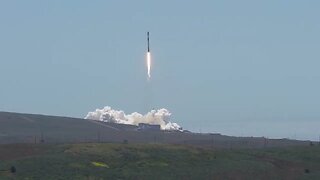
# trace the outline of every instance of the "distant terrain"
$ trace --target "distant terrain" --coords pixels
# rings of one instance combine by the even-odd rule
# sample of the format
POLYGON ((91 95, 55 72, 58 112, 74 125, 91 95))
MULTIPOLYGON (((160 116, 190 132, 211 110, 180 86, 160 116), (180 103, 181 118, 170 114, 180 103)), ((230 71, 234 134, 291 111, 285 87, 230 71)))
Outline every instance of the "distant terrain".
POLYGON ((260 148, 271 147, 294 146, 308 146, 309 144, 315 142, 305 141, 301 141, 285 139, 269 139, 262 137, 235 137, 217 134, 219 133, 204 134, 188 132, 170 131, 138 131, 136 126, 103 122, 85 119, 30 114, 26 114, 6 112, 0 112, 0 144, 21 143, 29 143, 34 144, 43 143, 48 144, 95 142, 118 143, 126 142, 131 143, 151 143, 174 144, 193 145, 193 146, 221 148, 260 148))

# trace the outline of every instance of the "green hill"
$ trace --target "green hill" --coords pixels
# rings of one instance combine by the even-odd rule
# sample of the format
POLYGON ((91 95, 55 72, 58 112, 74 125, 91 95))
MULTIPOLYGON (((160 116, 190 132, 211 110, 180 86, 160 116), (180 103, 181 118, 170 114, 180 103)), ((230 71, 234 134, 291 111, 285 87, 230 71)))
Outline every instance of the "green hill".
POLYGON ((16 169, 16 173, 4 172, 0 173, 0 179, 320 179, 320 146, 255 149, 245 149, 223 150, 198 148, 179 145, 141 144, 107 144, 85 143, 83 144, 47 145, 41 144, 37 145, 23 144, 0 145, 0 169, 5 170, 14 165, 16 169))

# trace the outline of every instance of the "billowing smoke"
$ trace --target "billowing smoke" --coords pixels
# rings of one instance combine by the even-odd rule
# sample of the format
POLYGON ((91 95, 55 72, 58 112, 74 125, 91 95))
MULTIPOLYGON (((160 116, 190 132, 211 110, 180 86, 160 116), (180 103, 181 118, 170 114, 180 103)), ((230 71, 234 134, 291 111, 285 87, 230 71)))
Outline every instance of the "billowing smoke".
POLYGON ((162 108, 163 109, 153 110, 144 115, 141 114, 136 112, 126 115, 123 111, 119 110, 115 110, 108 106, 107 106, 102 109, 97 109, 93 112, 89 112, 86 116, 85 119, 89 119, 115 123, 124 124, 138 125, 140 123, 157 124, 161 126, 161 129, 166 130, 182 130, 181 126, 180 126, 176 123, 172 123, 170 120, 171 113, 166 109, 162 108))

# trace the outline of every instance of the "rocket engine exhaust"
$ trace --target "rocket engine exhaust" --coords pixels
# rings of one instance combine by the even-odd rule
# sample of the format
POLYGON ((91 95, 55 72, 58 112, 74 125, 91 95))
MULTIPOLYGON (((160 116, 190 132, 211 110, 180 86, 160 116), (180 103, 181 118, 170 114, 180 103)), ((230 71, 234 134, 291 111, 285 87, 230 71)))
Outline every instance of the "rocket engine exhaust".
POLYGON ((147 52, 147 66, 148 70, 147 68, 148 74, 148 78, 150 81, 151 75, 151 57, 150 52, 147 52))
POLYGON ((126 124, 137 125, 140 123, 154 124, 158 124, 160 125, 162 130, 169 130, 182 131, 182 127, 176 123, 172 122, 171 119, 171 114, 168 110, 164 108, 156 110, 152 110, 149 112, 145 114, 141 114, 136 112, 130 114, 126 114, 124 111, 120 110, 115 110, 108 106, 104 107, 104 108, 89 112, 88 113, 85 118, 86 119, 98 120, 99 121, 115 123, 122 124, 126 124))
POLYGON ((149 44, 149 32, 147 32, 147 66, 148 80, 150 80, 151 76, 151 56, 149 44))

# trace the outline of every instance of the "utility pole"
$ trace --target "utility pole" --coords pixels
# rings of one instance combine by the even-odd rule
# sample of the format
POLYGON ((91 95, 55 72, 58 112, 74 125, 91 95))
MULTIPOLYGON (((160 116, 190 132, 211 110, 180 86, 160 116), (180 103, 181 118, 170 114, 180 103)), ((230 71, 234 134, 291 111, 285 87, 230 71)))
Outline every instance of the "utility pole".
POLYGON ((44 143, 44 136, 42 131, 41 134, 41 138, 40 142, 43 143, 44 143))
POLYGON ((265 136, 264 139, 264 148, 266 148, 267 144, 267 140, 268 140, 265 136))
POLYGON ((213 149, 214 147, 214 136, 215 135, 211 134, 211 138, 212 136, 211 141, 211 145, 213 149))
POLYGON ((98 131, 97 135, 98 139, 99 144, 100 142, 100 131, 98 131))

